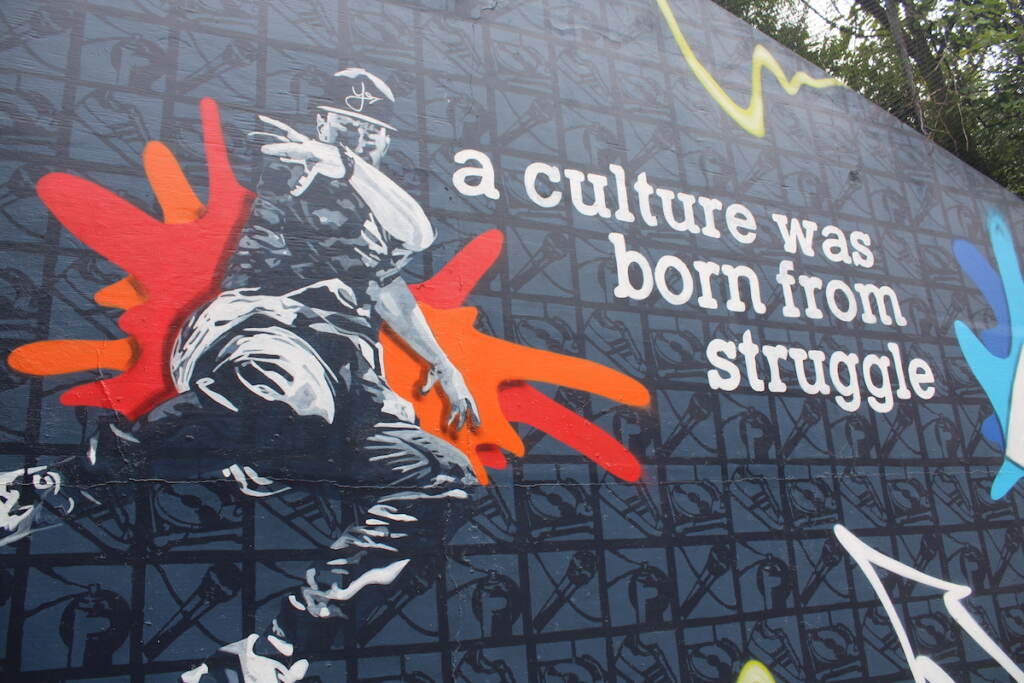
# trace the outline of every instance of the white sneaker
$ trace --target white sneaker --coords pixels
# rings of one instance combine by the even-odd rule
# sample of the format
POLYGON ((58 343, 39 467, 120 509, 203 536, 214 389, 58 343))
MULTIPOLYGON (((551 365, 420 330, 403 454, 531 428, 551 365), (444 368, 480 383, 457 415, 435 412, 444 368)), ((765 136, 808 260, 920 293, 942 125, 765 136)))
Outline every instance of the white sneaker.
MULTIPOLYGON (((259 635, 251 634, 247 638, 221 647, 216 655, 208 661, 181 675, 181 683, 205 683, 209 681, 233 681, 237 683, 296 683, 304 678, 308 668, 308 660, 300 659, 289 667, 272 657, 254 653, 254 647, 259 639, 259 635), (237 656, 237 661, 231 660, 226 663, 220 653, 237 656)), ((266 640, 282 657, 290 657, 293 651, 292 644, 271 634, 266 640)))
MULTIPOLYGON (((57 524, 39 525, 38 518, 42 507, 39 502, 22 503, 22 492, 30 484, 39 498, 59 494, 61 487, 61 475, 43 465, 0 473, 0 546, 11 544, 41 530, 57 526, 57 524)), ((74 499, 66 498, 67 512, 71 512, 74 506, 74 499)))

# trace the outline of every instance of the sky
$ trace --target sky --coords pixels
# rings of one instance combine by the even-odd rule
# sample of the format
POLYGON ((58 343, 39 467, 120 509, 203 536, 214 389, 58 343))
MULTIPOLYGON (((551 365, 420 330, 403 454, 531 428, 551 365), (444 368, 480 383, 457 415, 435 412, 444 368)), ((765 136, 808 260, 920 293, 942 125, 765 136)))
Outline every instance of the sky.
POLYGON ((807 21, 811 35, 816 37, 831 30, 827 19, 833 20, 847 15, 853 0, 803 0, 810 10, 807 14, 807 21))

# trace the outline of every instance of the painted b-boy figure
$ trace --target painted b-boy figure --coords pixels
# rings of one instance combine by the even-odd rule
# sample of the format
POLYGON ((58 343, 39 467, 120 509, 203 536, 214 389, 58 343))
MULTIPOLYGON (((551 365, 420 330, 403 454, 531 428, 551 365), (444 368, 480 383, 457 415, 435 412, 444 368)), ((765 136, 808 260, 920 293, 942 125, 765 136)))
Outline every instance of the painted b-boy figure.
MULTIPOLYGON (((438 383, 450 402, 453 427, 479 421, 476 406, 460 374, 437 343, 400 272, 415 254, 431 246, 436 234, 417 202, 378 168, 390 145, 392 92, 384 81, 363 69, 349 68, 335 74, 332 101, 317 108, 315 139, 272 119, 261 117, 274 131, 254 134, 266 156, 251 217, 227 269, 222 294, 189 320, 172 355, 172 375, 178 388, 225 410, 253 416, 281 413, 255 428, 273 442, 276 430, 265 427, 294 421, 311 424, 302 430, 284 428, 277 456, 288 460, 275 466, 251 465, 257 481, 242 467, 233 471, 245 491, 258 496, 277 485, 266 481, 283 473, 296 480, 333 478, 341 485, 370 487, 378 492, 332 547, 332 559, 306 571, 307 584, 291 597, 264 644, 253 638, 226 648, 243 670, 260 666, 284 674, 276 659, 300 656, 302 634, 288 633, 288 624, 307 620, 302 630, 329 631, 329 624, 308 625, 308 620, 346 617, 345 603, 368 584, 391 584, 410 561, 406 547, 442 542, 439 532, 453 504, 468 497, 466 487, 476 483, 468 460, 458 449, 418 428, 412 406, 393 391, 384 380, 378 334, 383 320, 431 367, 424 390, 438 383), (253 646, 266 657, 251 657, 253 646)), ((214 661, 185 677, 196 680, 195 674, 217 667, 214 661)), ((305 668, 301 663, 286 669, 295 677, 305 668)))
MULTIPOLYGON (((340 497, 359 495, 354 520, 305 573, 305 584, 288 595, 277 618, 262 631, 220 648, 212 657, 181 677, 186 681, 301 681, 308 667, 303 654, 322 648, 347 614, 349 602, 366 586, 393 584, 417 552, 443 544, 446 522, 458 513, 476 481, 468 459, 453 446, 419 428, 411 405, 387 386, 377 336, 384 321, 430 366, 423 391, 438 385, 449 400, 451 428, 479 422, 476 405, 461 376, 440 347, 400 273, 414 255, 430 246, 436 234, 417 202, 378 168, 390 145, 392 93, 386 82, 361 68, 347 68, 331 78, 332 94, 316 111, 316 136, 311 138, 274 119, 260 117, 273 131, 250 134, 266 156, 252 213, 226 271, 221 294, 191 316, 179 335, 171 356, 171 374, 179 394, 127 428, 101 431, 94 465, 21 474, 64 482, 60 496, 87 480, 100 481, 129 469, 138 476, 229 480, 240 495, 262 497, 327 481, 333 483, 340 497)), ((25 507, 23 517, 7 531, 26 536, 33 512, 25 507)))

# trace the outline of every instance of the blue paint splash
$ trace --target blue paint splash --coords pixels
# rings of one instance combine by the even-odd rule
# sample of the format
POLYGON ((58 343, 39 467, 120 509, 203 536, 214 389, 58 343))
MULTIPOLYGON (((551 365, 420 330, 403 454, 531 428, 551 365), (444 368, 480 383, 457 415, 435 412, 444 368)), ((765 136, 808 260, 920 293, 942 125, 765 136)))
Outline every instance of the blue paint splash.
MULTIPOLYGON (((997 318, 995 326, 976 335, 963 321, 955 321, 955 331, 958 342, 968 364, 993 406, 995 413, 982 424, 982 434, 1002 449, 1006 446, 1012 391, 1018 357, 1024 344, 1024 281, 1011 234, 1004 218, 993 210, 988 217, 989 236, 998 269, 998 273, 975 246, 965 241, 954 242, 954 253, 962 268, 982 293, 997 318)), ((1005 459, 993 482, 990 494, 993 499, 1001 499, 1024 475, 1024 468, 1005 459)))

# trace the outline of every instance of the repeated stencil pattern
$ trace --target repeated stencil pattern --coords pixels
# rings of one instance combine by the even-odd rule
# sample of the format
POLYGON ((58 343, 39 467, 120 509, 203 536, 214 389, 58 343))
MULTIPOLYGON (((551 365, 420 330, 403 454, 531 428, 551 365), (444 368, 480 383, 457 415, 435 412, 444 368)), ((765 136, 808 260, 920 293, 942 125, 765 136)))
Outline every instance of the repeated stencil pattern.
MULTIPOLYGON (((1018 661, 1024 659, 1024 557, 1019 490, 996 502, 987 493, 1003 457, 978 431, 992 410, 964 361, 951 328, 956 319, 984 329, 992 313, 957 265, 950 245, 959 237, 987 250, 986 211, 995 207, 1012 227, 1024 225, 1024 204, 862 99, 841 87, 789 95, 766 80, 766 136, 758 139, 739 128, 698 84, 674 44, 654 0, 399 1, 331 0, 25 0, 5 3, 0 11, 0 312, 3 353, 38 338, 117 338, 116 312, 96 306, 91 295, 125 275, 65 232, 34 194, 37 178, 53 170, 83 175, 157 214, 139 159, 147 140, 161 139, 174 151, 201 197, 206 180, 198 104, 206 96, 219 102, 233 167, 241 183, 254 188, 260 152, 244 138, 264 113, 311 134, 311 99, 334 71, 356 64, 385 77, 396 95, 395 140, 384 170, 421 203, 439 233, 437 243, 410 267, 409 281, 426 280, 474 237, 496 227, 505 234, 505 250, 466 303, 480 308, 478 329, 516 343, 594 360, 641 380, 653 396, 649 410, 626 407, 571 390, 540 387, 620 440, 644 465, 638 483, 624 483, 538 430, 520 430, 527 450, 475 494, 471 518, 385 596, 346 622, 334 652, 310 663, 310 681, 732 681, 747 659, 760 659, 780 681, 907 680, 907 664, 875 594, 832 534, 841 523, 872 547, 930 575, 974 587, 968 605, 980 625, 1018 661), (897 289, 910 325, 901 328, 784 318, 776 289, 768 288, 766 316, 615 299, 610 231, 624 232, 632 249, 753 265, 767 284, 786 253, 768 217, 776 211, 871 234, 878 262, 870 276, 897 289), (713 336, 734 339, 746 328, 763 342, 870 354, 893 342, 932 365, 938 390, 934 399, 900 401, 892 413, 842 412, 831 399, 708 389, 704 346, 713 336), (568 203, 542 210, 525 196, 522 171, 532 161, 599 172, 616 163, 658 185, 745 203, 761 225, 756 248, 581 215, 568 203), (499 200, 462 196, 452 185, 455 152, 466 147, 485 151, 498 169, 499 200)), ((118 485, 119 502, 0 550, 0 672, 5 681, 171 681, 217 647, 264 625, 339 529, 346 497, 301 492, 239 502, 219 486, 182 480, 118 485)), ((29 378, 0 365, 1 471, 81 454, 102 413, 60 405, 58 394, 92 376, 29 378)), ((694 51, 738 101, 747 101, 751 47, 762 41, 788 70, 817 71, 707 1, 673 0, 674 12, 694 51)), ((887 582, 914 645, 960 680, 999 681, 1006 675, 951 621, 937 593, 895 578, 887 582)), ((797 268, 824 277, 850 277, 850 268, 798 257, 797 268)))

